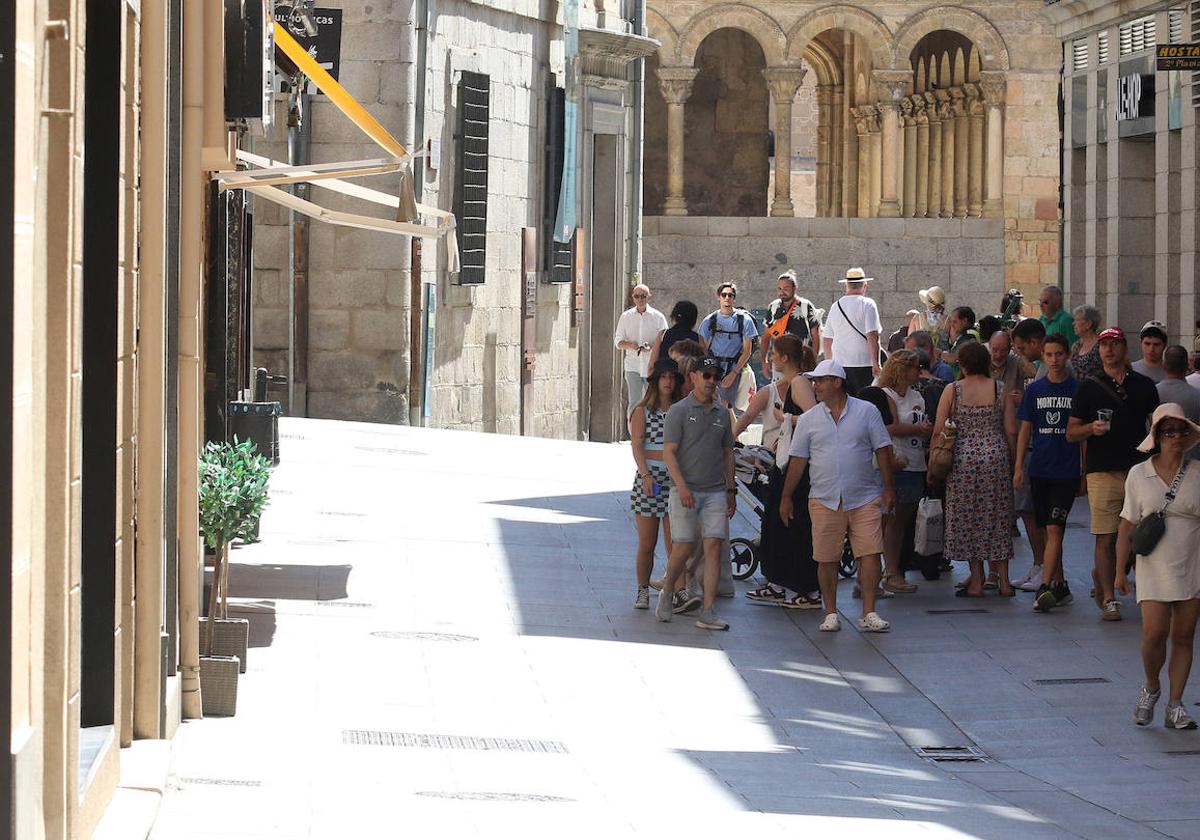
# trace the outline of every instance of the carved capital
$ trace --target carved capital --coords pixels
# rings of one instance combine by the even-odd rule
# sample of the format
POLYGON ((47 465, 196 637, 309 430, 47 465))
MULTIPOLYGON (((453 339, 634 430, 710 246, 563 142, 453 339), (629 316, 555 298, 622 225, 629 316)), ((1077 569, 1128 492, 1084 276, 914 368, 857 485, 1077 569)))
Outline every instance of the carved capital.
POLYGON ((1005 103, 1006 95, 1006 81, 1003 73, 995 71, 986 71, 981 74, 979 85, 984 103, 990 107, 1000 107, 1005 103))
POLYGON ((980 89, 976 84, 968 84, 964 86, 964 91, 966 98, 966 112, 971 117, 982 117, 984 114, 984 106, 980 89))
POLYGON ((911 98, 906 97, 900 101, 900 109, 901 115, 906 125, 913 125, 914 111, 914 104, 911 98))
POLYGON ((958 117, 963 117, 967 114, 965 103, 966 94, 962 88, 953 88, 949 90, 949 94, 951 101, 950 105, 953 116, 958 117))
POLYGON ((913 75, 911 71, 876 70, 872 73, 872 78, 878 90, 881 101, 890 102, 893 107, 897 106, 900 100, 910 92, 913 82, 913 75))
POLYGON ((661 92, 668 105, 684 105, 691 94, 694 81, 699 73, 699 69, 692 67, 660 67, 657 72, 661 92))
POLYGON ((762 71, 771 92, 772 97, 776 104, 790 104, 794 99, 808 71, 802 67, 770 67, 762 71))
POLYGON ((872 132, 874 128, 877 111, 874 106, 866 105, 852 108, 851 112, 854 119, 858 136, 864 136, 872 132))

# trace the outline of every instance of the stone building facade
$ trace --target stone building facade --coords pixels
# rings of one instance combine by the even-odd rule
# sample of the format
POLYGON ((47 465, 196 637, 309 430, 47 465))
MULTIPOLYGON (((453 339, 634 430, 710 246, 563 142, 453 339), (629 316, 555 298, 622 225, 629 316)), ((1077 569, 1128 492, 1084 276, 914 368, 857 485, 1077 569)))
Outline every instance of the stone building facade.
POLYGON ((1058 279, 1059 200, 1057 155, 1059 47, 1041 0, 970 2, 949 6, 918 0, 864 3, 770 2, 746 4, 688 0, 649 5, 648 31, 664 45, 653 60, 647 98, 647 150, 646 181, 647 279, 653 287, 685 290, 706 307, 718 280, 739 280, 765 303, 780 269, 797 268, 816 301, 832 294, 845 266, 863 264, 877 279, 873 294, 899 315, 916 303, 914 290, 936 283, 948 289, 951 303, 969 302, 991 312, 1008 286, 1031 292, 1058 279), (704 234, 714 228, 761 241, 718 253, 715 261, 696 260, 690 244, 651 241, 654 236, 681 237, 701 235, 679 216, 709 216, 704 234), (791 191, 796 147, 816 148, 812 199, 797 201, 791 191), (795 110, 808 94, 816 102, 817 122, 798 140, 795 110), (839 218, 850 222, 806 225, 797 217, 797 206, 812 206, 813 221, 839 218), (951 252, 957 239, 964 239, 960 257, 951 252), (815 262, 803 258, 809 248, 819 251, 815 262))
POLYGON ((1198 141, 1196 112, 1200 87, 1193 72, 1156 71, 1155 45, 1200 41, 1200 2, 1109 2, 1078 0, 1050 5, 1048 12, 1062 41, 1064 117, 1062 147, 1064 191, 1062 278, 1071 304, 1095 303, 1107 322, 1135 332, 1152 317, 1166 323, 1172 340, 1190 347, 1200 318, 1200 300, 1196 288, 1198 228, 1198 141))
MULTIPOLYGON (((410 239, 314 224, 309 227, 307 293, 300 292, 307 318, 303 365, 292 362, 301 391, 292 412, 314 416, 570 438, 612 436, 616 423, 611 396, 621 377, 606 353, 592 365, 594 338, 610 333, 634 268, 641 215, 634 209, 640 178, 640 148, 631 63, 655 46, 635 33, 633 0, 586 0, 580 7, 577 227, 575 254, 556 249, 565 270, 550 271, 554 191, 546 186, 555 141, 551 115, 566 83, 561 5, 529 0, 442 0, 429 18, 424 61, 419 54, 422 4, 407 0, 348 0, 337 5, 343 10, 341 84, 410 150, 439 150, 441 159, 418 163, 421 202, 454 211, 459 140, 460 86, 465 74, 483 75, 490 98, 485 281, 467 286, 447 271, 445 252, 425 242, 415 283, 410 239), (598 430, 591 430, 592 402, 598 404, 598 430)), ((288 371, 291 219, 255 202, 255 362, 282 374, 288 371)), ((317 163, 377 156, 324 97, 316 96, 310 111, 310 160, 317 163)), ((287 159, 285 124, 254 150, 281 160, 287 159)), ((396 182, 382 177, 361 182, 395 193, 396 182)), ((351 200, 322 194, 322 204, 347 209, 351 200)))

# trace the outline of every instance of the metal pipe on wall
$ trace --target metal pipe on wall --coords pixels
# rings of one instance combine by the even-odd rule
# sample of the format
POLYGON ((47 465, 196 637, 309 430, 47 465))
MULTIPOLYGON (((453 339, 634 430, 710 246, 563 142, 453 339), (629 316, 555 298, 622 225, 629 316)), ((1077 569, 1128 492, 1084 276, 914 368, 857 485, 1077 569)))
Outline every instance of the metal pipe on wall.
MULTIPOLYGON (((629 263, 632 273, 641 278, 642 211, 644 167, 644 147, 645 58, 638 58, 634 63, 633 79, 632 126, 631 147, 632 151, 629 223, 629 263)), ((645 0, 632 0, 633 13, 632 26, 635 35, 645 36, 645 0)))
MULTIPOLYGON (((411 243, 409 297, 409 375, 408 392, 409 426, 423 426, 425 421, 425 359, 424 328, 431 314, 423 286, 423 241, 413 236, 411 243)), ((407 79, 413 105, 410 118, 405 126, 406 134, 402 141, 412 150, 421 151, 425 144, 426 79, 428 70, 428 52, 430 21, 436 13, 433 0, 415 0, 413 11, 415 37, 410 43, 413 59, 407 79)), ((421 201, 426 174, 425 157, 413 160, 413 176, 416 199, 421 201)))

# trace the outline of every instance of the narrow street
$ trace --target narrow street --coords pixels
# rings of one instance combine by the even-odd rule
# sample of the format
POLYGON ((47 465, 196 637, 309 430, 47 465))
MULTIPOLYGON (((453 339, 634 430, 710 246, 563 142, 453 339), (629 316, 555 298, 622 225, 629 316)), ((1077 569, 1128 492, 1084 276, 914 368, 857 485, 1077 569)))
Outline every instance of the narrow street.
MULTIPOLYGON (((1200 736, 1131 724, 1131 711, 1140 676, 1137 614, 1130 599, 1124 623, 1102 624, 1087 594, 1092 542, 1081 520, 1068 531, 1068 569, 1077 601, 1047 616, 1031 612, 1031 595, 963 604, 947 576, 912 595, 882 602, 894 633, 868 638, 844 620, 841 634, 818 634, 819 611, 782 611, 737 598, 717 605, 733 629, 720 635, 699 630, 684 616, 667 625, 631 608, 634 534, 627 501, 632 464, 625 447, 287 418, 261 543, 234 551, 231 584, 238 614, 251 616, 251 645, 235 718, 185 721, 175 741, 172 776, 153 836, 154 840, 419 837, 792 837, 1123 838, 1200 837, 1200 736), (976 748, 984 761, 935 762, 916 754, 919 747, 976 748)), ((842 615, 858 618, 849 583, 843 583, 842 615)), ((1021 542, 1014 571, 1028 568, 1028 549, 1021 542)), ((739 514, 735 531, 752 525, 739 514)))

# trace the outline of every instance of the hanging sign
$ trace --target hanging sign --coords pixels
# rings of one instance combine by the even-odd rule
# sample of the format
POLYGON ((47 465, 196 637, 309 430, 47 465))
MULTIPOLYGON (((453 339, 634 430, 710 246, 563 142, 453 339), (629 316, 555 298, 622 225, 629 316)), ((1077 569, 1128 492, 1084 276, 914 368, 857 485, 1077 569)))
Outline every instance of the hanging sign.
POLYGON ((1156 46, 1156 70, 1161 71, 1200 71, 1200 43, 1190 44, 1161 44, 1156 46))
MULTIPOLYGON (((280 3, 275 6, 274 14, 276 22, 287 28, 289 33, 311 57, 335 79, 339 80, 341 39, 343 13, 342 9, 312 8, 309 18, 317 31, 311 33, 294 13, 291 3, 280 3)), ((306 78, 304 94, 317 94, 321 93, 311 81, 306 78)), ((282 86, 277 86, 280 91, 284 92, 282 86)), ((279 81, 286 82, 286 76, 279 81)))

